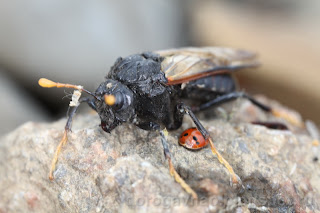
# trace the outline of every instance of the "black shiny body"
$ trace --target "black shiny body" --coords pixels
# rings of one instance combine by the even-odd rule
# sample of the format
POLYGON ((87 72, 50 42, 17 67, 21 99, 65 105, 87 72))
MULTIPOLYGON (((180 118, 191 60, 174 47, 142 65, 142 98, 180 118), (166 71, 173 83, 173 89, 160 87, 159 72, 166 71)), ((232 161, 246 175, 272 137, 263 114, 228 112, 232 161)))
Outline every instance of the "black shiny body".
MULTIPOLYGON (((81 103, 85 102, 99 114, 101 122, 101 128, 105 131, 110 133, 115 128, 125 122, 133 123, 140 128, 147 130, 158 130, 160 134, 165 157, 168 161, 170 173, 175 179, 193 198, 197 199, 197 195, 187 183, 178 174, 173 165, 167 139, 167 130, 174 130, 181 126, 184 115, 189 116, 198 130, 219 160, 228 170, 231 176, 233 185, 242 182, 229 164, 216 149, 208 132, 196 116, 195 112, 210 108, 238 98, 244 98, 266 112, 274 112, 271 108, 259 102, 245 93, 236 91, 236 83, 232 76, 233 71, 257 66, 255 55, 247 51, 216 47, 205 47, 203 48, 186 48, 166 50, 132 55, 125 58, 119 58, 112 67, 106 78, 93 93, 78 85, 57 83, 43 78, 39 80, 39 85, 43 87, 73 88, 77 90, 73 94, 68 113, 68 117, 64 134, 56 150, 50 169, 49 178, 53 179, 55 167, 61 147, 67 142, 67 136, 71 128, 72 119, 81 103), (90 97, 80 97, 81 92, 87 93, 90 97)), ((277 128, 282 126, 274 123, 268 126, 277 128)), ((258 124, 263 125, 263 121, 258 124)))
MULTIPOLYGON (((53 179, 53 174, 60 150, 67 140, 67 135, 71 128, 71 122, 80 104, 85 102, 99 114, 101 122, 101 128, 105 131, 110 133, 115 128, 125 122, 131 123, 145 130, 158 130, 160 134, 165 157, 168 161, 170 173, 175 179, 193 198, 197 199, 197 195, 192 189, 180 176, 174 168, 167 140, 167 130, 174 130, 181 126, 184 115, 189 116, 198 130, 219 160, 228 170, 231 176, 233 184, 241 183, 240 179, 229 164, 216 149, 208 132, 196 116, 195 112, 207 109, 238 98, 245 98, 253 104, 266 112, 274 112, 271 108, 259 102, 245 93, 236 91, 236 82, 232 76, 233 71, 256 66, 255 55, 249 52, 227 48, 208 47, 206 48, 187 48, 175 49, 131 55, 125 58, 118 58, 106 77, 105 81, 101 83, 94 93, 86 90, 81 86, 57 83, 46 79, 39 79, 39 85, 45 87, 63 87, 76 89, 73 95, 68 112, 68 118, 63 136, 56 150, 51 166, 49 178, 53 179), (86 92, 90 97, 80 97, 81 92, 86 92)), ((269 127, 284 127, 273 122, 269 127)), ((265 125, 262 121, 258 125, 265 125)))
POLYGON ((143 53, 129 56, 125 58, 118 58, 114 65, 106 77, 106 81, 100 84, 95 94, 100 99, 93 99, 87 103, 98 112, 101 120, 101 126, 105 131, 109 132, 117 126, 124 122, 131 122, 142 129, 149 130, 159 130, 165 128, 172 130, 179 128, 181 126, 184 112, 179 109, 179 105, 181 105, 184 99, 194 100, 195 102, 202 103, 211 100, 220 95, 235 91, 235 82, 230 74, 224 74, 207 77, 181 84, 175 85, 167 85, 168 80, 161 68, 162 57, 154 53, 143 53), (127 103, 122 105, 124 106, 118 109, 108 106, 102 101, 105 94, 114 94, 118 92, 123 93, 127 103))
POLYGON ((216 75, 198 79, 193 81, 188 82, 185 86, 182 84, 183 91, 182 92, 182 98, 186 99, 190 99, 195 101, 199 104, 198 105, 214 99, 219 96, 236 91, 237 87, 236 81, 232 74, 218 74, 220 75, 216 75))

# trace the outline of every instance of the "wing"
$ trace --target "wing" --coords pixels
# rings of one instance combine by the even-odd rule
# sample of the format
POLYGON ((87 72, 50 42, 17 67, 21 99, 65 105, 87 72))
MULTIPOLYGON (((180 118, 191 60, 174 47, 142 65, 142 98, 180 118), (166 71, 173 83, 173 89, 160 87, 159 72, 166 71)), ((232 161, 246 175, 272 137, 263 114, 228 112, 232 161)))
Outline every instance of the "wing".
POLYGON ((168 80, 168 85, 180 84, 182 83, 212 75, 227 73, 243 68, 258 66, 259 64, 256 60, 256 54, 254 53, 242 50, 229 48, 217 47, 205 47, 201 48, 187 47, 189 48, 173 49, 156 51, 160 56, 165 57, 161 64, 161 68, 165 75, 168 80))

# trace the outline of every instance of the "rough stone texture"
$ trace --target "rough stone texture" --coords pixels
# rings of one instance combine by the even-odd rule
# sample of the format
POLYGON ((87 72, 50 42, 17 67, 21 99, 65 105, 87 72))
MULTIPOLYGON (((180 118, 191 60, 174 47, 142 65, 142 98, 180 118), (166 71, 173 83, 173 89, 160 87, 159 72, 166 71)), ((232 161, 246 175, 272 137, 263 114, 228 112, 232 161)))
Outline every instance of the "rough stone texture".
MULTIPOLYGON (((73 131, 69 136, 69 141, 62 151, 54 175, 55 181, 48 180, 49 168, 54 151, 62 135, 66 119, 53 123, 26 123, 0 140, 0 212, 156 212, 303 212, 320 212, 320 165, 316 158, 319 153, 319 147, 312 145, 313 138, 310 137, 305 129, 289 126, 291 131, 273 130, 246 122, 256 120, 279 120, 258 110, 246 101, 237 101, 232 105, 215 110, 215 117, 201 121, 210 132, 219 151, 229 162, 242 180, 243 185, 237 188, 231 187, 227 171, 212 154, 209 147, 196 151, 189 151, 178 145, 177 139, 182 130, 193 125, 188 117, 180 129, 171 133, 168 139, 175 167, 179 173, 198 194, 200 200, 194 201, 169 174, 167 162, 164 157, 159 135, 155 132, 147 132, 129 124, 125 124, 117 128, 110 134, 103 132, 98 125, 99 121, 97 115, 90 113, 76 116, 73 123, 73 131)), ((281 109, 280 105, 264 98, 259 99, 281 109)), ((206 112, 198 117, 208 117, 206 112)))

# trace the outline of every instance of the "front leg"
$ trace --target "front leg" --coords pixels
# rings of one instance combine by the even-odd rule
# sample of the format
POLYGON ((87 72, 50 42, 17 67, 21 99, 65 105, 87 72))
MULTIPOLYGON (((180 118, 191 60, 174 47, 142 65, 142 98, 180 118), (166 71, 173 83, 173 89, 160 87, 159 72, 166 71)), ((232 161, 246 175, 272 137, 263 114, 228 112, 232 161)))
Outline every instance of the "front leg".
MULTIPOLYGON (((72 120, 75 115, 77 110, 80 105, 80 104, 79 105, 72 107, 69 108, 67 117, 68 117, 63 136, 57 148, 56 149, 51 165, 49 175, 49 179, 52 180, 54 179, 53 174, 56 164, 57 163, 59 154, 63 146, 66 145, 68 138, 68 132, 72 131, 71 130, 72 120)), ((89 106, 95 110, 95 107, 93 99, 85 97, 81 98, 80 97, 79 103, 88 102, 89 106)))

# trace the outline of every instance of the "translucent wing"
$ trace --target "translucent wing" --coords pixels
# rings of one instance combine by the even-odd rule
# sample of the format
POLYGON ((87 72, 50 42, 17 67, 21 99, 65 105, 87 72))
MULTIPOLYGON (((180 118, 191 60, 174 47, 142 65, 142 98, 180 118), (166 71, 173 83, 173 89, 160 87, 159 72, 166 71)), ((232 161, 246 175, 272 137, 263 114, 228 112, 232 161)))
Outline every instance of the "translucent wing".
POLYGON ((201 48, 187 47, 189 48, 173 49, 156 51, 156 53, 160 54, 164 59, 161 64, 161 69, 165 74, 169 85, 178 84, 205 77, 210 75, 214 75, 218 74, 231 72, 238 69, 256 66, 260 64, 256 61, 256 54, 248 51, 236 49, 220 47, 205 47, 201 48))

